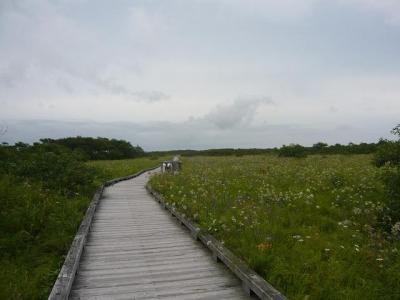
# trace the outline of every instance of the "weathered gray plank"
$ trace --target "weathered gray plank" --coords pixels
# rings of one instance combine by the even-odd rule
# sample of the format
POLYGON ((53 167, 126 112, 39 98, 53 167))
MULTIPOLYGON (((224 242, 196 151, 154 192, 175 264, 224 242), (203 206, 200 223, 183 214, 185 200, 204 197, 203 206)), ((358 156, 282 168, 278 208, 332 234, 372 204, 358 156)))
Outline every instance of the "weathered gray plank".
POLYGON ((186 229, 178 224, 170 214, 159 206, 144 189, 150 174, 146 173, 135 178, 110 185, 104 189, 103 196, 97 207, 87 239, 70 295, 70 299, 249 299, 241 287, 241 282, 221 264, 216 264, 211 255, 200 243, 193 240, 186 229))

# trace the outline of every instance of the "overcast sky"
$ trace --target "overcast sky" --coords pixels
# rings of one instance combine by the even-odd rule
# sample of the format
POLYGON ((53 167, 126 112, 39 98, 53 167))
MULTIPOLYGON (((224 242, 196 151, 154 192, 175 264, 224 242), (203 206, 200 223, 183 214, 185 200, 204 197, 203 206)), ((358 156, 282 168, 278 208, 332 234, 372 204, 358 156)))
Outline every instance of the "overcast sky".
POLYGON ((312 144, 316 142, 341 143, 371 141, 390 136, 389 130, 400 122, 400 0, 146 0, 142 1, 58 0, 0 0, 0 135, 0 141, 14 142, 19 140, 31 142, 43 137, 84 136, 100 136, 126 139, 149 150, 160 150, 186 148, 198 149, 224 147, 271 147, 291 143, 312 144))

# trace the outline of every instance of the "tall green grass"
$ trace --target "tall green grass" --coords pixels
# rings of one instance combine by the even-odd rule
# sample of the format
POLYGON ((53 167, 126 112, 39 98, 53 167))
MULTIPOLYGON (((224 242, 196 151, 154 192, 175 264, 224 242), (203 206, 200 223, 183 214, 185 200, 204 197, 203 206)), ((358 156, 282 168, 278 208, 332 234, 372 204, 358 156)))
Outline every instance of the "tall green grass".
POLYGON ((267 155, 261 156, 227 157, 197 157, 184 159, 182 172, 175 176, 167 174, 157 175, 151 179, 151 185, 164 196, 167 201, 215 236, 290 299, 400 299, 400 241, 380 228, 378 219, 384 209, 384 187, 378 178, 380 170, 371 163, 371 156, 365 155, 342 156, 336 155, 326 157, 317 155, 304 158, 285 158, 267 155))
POLYGON ((99 185, 104 182, 112 179, 125 176, 134 174, 144 169, 160 165, 163 160, 170 158, 171 157, 146 157, 134 159, 114 160, 104 160, 90 161, 86 164, 96 170, 96 175, 95 182, 99 185))

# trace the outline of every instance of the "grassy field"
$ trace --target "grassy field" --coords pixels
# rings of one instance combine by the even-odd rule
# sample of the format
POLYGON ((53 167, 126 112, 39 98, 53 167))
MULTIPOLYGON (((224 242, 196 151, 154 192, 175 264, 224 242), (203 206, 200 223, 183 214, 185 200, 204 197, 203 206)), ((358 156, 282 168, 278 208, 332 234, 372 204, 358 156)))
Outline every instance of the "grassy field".
POLYGON ((169 157, 146 157, 144 158, 135 159, 113 160, 103 160, 91 161, 87 162, 87 165, 94 168, 96 171, 96 177, 95 182, 99 185, 104 182, 112 179, 129 175, 134 174, 144 169, 159 165, 162 161, 171 158, 169 157))
MULTIPOLYGON (((83 193, 64 194, 57 188, 45 186, 46 182, 34 177, 23 177, 0 173, 0 203, 1 207, 0 216, 0 299, 46 299, 55 280, 73 239, 90 201, 96 187, 106 180, 136 173, 142 169, 156 166, 161 159, 138 158, 134 159, 114 161, 94 161, 85 163, 91 167, 86 171, 94 175, 94 180, 82 187, 83 193)), ((64 174, 59 174, 58 178, 62 183, 64 174)))
POLYGON ((377 177, 379 170, 371 164, 371 155, 354 155, 310 156, 306 158, 281 158, 272 155, 212 158, 207 156, 183 159, 183 171, 178 175, 156 175, 151 180, 152 187, 163 194, 168 202, 215 236, 290 299, 400 299, 400 241, 381 231, 377 225, 377 220, 383 209, 383 188, 377 177))

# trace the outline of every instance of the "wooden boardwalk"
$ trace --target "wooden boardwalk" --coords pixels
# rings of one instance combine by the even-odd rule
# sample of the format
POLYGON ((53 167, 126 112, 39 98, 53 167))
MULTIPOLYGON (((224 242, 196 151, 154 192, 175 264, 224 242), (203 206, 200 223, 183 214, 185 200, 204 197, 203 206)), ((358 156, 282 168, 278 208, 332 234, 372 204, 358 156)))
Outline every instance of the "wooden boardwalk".
POLYGON ((73 284, 69 299, 213 299, 249 299, 241 287, 241 283, 223 264, 219 264, 214 261, 210 252, 200 243, 193 240, 187 230, 183 227, 147 193, 145 186, 149 177, 149 171, 135 178, 126 181, 122 181, 106 188, 95 214, 76 277, 73 284))

